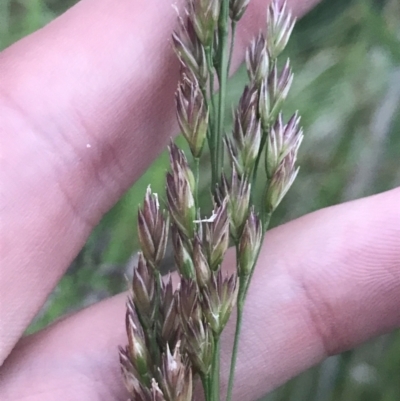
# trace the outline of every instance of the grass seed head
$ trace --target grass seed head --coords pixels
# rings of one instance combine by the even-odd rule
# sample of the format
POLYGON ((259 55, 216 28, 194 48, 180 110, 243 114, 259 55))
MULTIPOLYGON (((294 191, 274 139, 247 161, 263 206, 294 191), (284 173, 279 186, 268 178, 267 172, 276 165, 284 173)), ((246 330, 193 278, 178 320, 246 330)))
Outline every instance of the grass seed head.
POLYGON ((219 269, 229 244, 229 222, 227 208, 228 204, 228 200, 226 197, 220 206, 215 206, 213 213, 214 218, 211 222, 207 222, 205 228, 205 239, 203 243, 203 249, 204 249, 208 259, 208 264, 211 270, 215 271, 219 269))
POLYGON ((138 234, 141 247, 144 256, 147 260, 154 268, 158 266, 164 256, 168 239, 168 230, 169 224, 168 217, 165 212, 161 211, 157 194, 153 194, 149 186, 146 192, 143 208, 139 209, 138 214, 138 234))
POLYGON ((189 17, 192 22, 195 31, 200 41, 204 47, 210 46, 214 36, 215 29, 217 25, 221 6, 221 0, 189 0, 188 5, 188 11, 189 17))
POLYGON ((246 66, 250 81, 259 86, 264 78, 268 76, 270 63, 269 59, 269 55, 266 47, 266 43, 264 35, 261 32, 252 42, 246 53, 246 66))
POLYGON ((178 289, 176 298, 177 300, 177 311, 183 330, 187 329, 186 328, 186 324, 190 319, 198 321, 202 319, 202 314, 201 305, 199 301, 199 296, 200 294, 198 286, 194 280, 186 279, 182 278, 179 289, 178 289))
POLYGON ((265 156, 267 177, 271 179, 284 158, 291 152, 294 152, 296 157, 298 150, 303 138, 303 133, 301 127, 299 126, 300 118, 296 112, 292 117, 291 117, 286 125, 283 124, 283 118, 281 112, 275 124, 271 129, 270 133, 268 136, 268 142, 267 151, 265 156))
POLYGON ((240 238, 239 245, 238 257, 238 261, 239 275, 248 276, 251 272, 254 267, 260 246, 261 246, 262 234, 262 226, 259 217, 255 213, 253 208, 251 210, 244 226, 243 232, 240 238))
POLYGON ((183 239, 179 231, 175 225, 173 225, 171 230, 172 234, 172 241, 174 250, 174 254, 175 262, 181 275, 185 278, 195 280, 196 276, 195 268, 191 252, 187 245, 183 239))
POLYGON ((147 348, 145 335, 142 327, 137 315, 133 301, 130 297, 127 302, 126 325, 126 329, 128 337, 128 348, 127 348, 130 361, 137 372, 142 382, 147 383, 149 380, 149 374, 152 370, 152 366, 150 354, 147 348))
POLYGON ((291 12, 287 10, 287 5, 286 1, 273 0, 270 5, 267 11, 267 47, 271 58, 275 60, 281 53, 283 51, 287 44, 295 24, 295 18, 293 18, 291 12))
POLYGON ((131 295, 137 311, 143 325, 147 328, 151 327, 157 305, 156 306, 155 287, 155 280, 152 268, 149 267, 142 253, 140 251, 138 258, 138 262, 134 270, 132 280, 131 295))
POLYGON ((200 293, 199 288, 195 281, 191 280, 182 279, 181 284, 177 292, 177 312, 180 320, 180 324, 184 340, 184 349, 189 357, 193 367, 197 373, 207 374, 210 371, 213 352, 213 338, 211 330, 208 324, 204 321, 202 307, 200 300, 200 293))
POLYGON ((194 222, 196 214, 195 202, 193 194, 194 180, 192 172, 189 168, 184 154, 174 144, 170 144, 170 156, 172 171, 172 173, 168 173, 166 177, 167 184, 166 191, 169 211, 173 221, 186 238, 191 239, 194 237, 195 224, 194 222))
POLYGON ((183 66, 191 71, 197 78, 201 86, 205 86, 208 78, 208 70, 205 49, 198 38, 191 21, 188 17, 185 22, 181 17, 178 18, 179 26, 178 31, 174 32, 172 36, 174 49, 183 66))
POLYGON ((274 173, 270 181, 267 193, 267 203, 266 205, 268 212, 273 212, 277 207, 290 188, 294 181, 298 173, 299 169, 295 167, 296 156, 297 154, 297 150, 293 150, 287 154, 278 167, 274 173))
POLYGON ((140 380, 141 380, 140 376, 134 367, 130 360, 129 353, 128 349, 126 348, 119 347, 119 355, 120 365, 122 373, 125 386, 129 393, 129 394, 133 394, 136 390, 136 392, 141 392, 143 386, 140 380))
POLYGON ((200 89, 199 84, 195 76, 189 72, 183 73, 176 94, 177 119, 183 135, 187 141, 193 157, 200 158, 207 134, 208 124, 208 119, 209 115, 203 94, 200 89))
POLYGON ((165 352, 162 357, 161 368, 159 371, 161 379, 160 380, 160 385, 166 401, 192 401, 192 372, 190 367, 186 360, 181 356, 180 349, 180 342, 176 346, 173 354, 171 353, 168 344, 165 352))
POLYGON ((205 256, 203 252, 202 243, 199 237, 197 234, 194 241, 193 250, 193 260, 196 273, 196 279, 198 284, 200 288, 205 288, 208 284, 211 277, 211 271, 209 265, 205 256))
POLYGON ((171 275, 162 285, 160 308, 162 322, 161 333, 161 337, 163 344, 167 344, 171 347, 174 348, 180 336, 180 332, 179 317, 177 313, 177 303, 176 296, 173 290, 171 275))
POLYGON ((236 274, 224 277, 222 272, 220 269, 217 273, 213 273, 209 285, 203 290, 203 312, 205 317, 215 335, 220 335, 222 331, 225 327, 229 319, 232 309, 236 302, 237 294, 237 278, 236 274))
POLYGON ((193 320, 191 317, 186 323, 185 348, 194 369, 196 373, 206 375, 210 372, 214 348, 213 335, 209 324, 202 319, 198 320, 193 320))
POLYGON ((258 106, 258 93, 257 89, 254 85, 246 87, 240 100, 239 105, 235 113, 234 126, 231 138, 226 137, 225 141, 231 161, 234 165, 239 175, 249 177, 251 176, 257 156, 259 152, 261 143, 261 126, 257 116, 258 106))
POLYGON ((278 70, 276 64, 267 78, 262 81, 260 88, 260 96, 258 109, 263 129, 268 130, 275 120, 282 109, 283 104, 287 97, 293 80, 293 74, 290 67, 290 62, 288 59, 280 74, 278 74, 278 70))
POLYGON ((230 0, 229 5, 229 15, 232 21, 238 22, 241 19, 245 12, 250 2, 250 0, 230 0))
POLYGON ((228 213, 230 225, 230 233, 236 242, 240 237, 249 212, 251 189, 251 185, 249 181, 246 177, 240 177, 237 173, 235 166, 232 166, 232 176, 229 184, 225 176, 223 177, 222 184, 223 196, 227 196, 228 202, 228 213))

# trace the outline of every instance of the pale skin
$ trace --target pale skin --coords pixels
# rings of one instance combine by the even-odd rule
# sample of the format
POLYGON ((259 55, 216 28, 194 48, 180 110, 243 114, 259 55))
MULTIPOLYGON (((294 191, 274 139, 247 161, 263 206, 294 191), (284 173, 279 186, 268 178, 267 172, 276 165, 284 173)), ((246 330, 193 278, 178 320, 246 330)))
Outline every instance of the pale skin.
MULTIPOLYGON (((173 94, 176 87, 178 67, 168 39, 177 18, 171 2, 155 0, 82 0, 78 5, 51 24, 0 53, 1 200, 0 321, 0 399, 6 401, 73 401, 127 400, 120 376, 116 347, 126 343, 123 317, 126 294, 121 294, 61 320, 35 335, 21 338, 24 331, 58 282, 100 218, 137 179, 177 131, 174 114, 173 94)), ((253 400, 328 356, 352 348, 370 338, 400 326, 400 192, 398 188, 385 193, 315 212, 270 231, 266 238, 248 298, 235 387, 235 400, 253 400)), ((239 32, 236 66, 243 57, 244 45, 263 25, 267 1, 253 0, 239 32)), ((228 361, 233 331, 230 325, 223 340, 223 384, 227 379, 228 361)), ((311 8, 318 0, 293 1, 289 4, 298 16, 311 8)), ((233 266, 233 257, 230 253, 225 265, 233 266)))

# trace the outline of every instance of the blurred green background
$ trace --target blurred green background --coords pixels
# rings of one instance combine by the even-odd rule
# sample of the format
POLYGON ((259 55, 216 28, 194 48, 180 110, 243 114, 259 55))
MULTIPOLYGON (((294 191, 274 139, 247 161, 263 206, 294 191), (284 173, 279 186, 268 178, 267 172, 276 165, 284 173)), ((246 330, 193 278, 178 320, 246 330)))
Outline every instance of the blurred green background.
MULTIPOLYGON (((325 0, 297 24, 287 51, 295 72, 295 79, 286 110, 287 115, 297 109, 301 112, 306 137, 300 152, 300 175, 273 221, 275 225, 320 208, 389 189, 400 184, 400 0, 325 0)), ((125 274, 130 274, 132 257, 137 246, 135 220, 137 203, 141 202, 146 186, 150 181, 155 191, 163 192, 164 173, 168 165, 166 155, 162 154, 140 180, 102 220, 33 324, 28 331, 32 333, 65 313, 81 308, 126 288, 125 274)), ((400 400, 400 334, 396 332, 379 338, 354 350, 330 358, 299 376, 266 397, 267 401, 396 401, 400 400)), ((0 0, 0 50, 47 23, 74 4, 77 0, 0 0)), ((245 71, 241 68, 229 84, 229 108, 236 103, 246 79, 245 71)), ((203 197, 207 196, 207 183, 203 182, 203 197)), ((228 130, 232 121, 226 121, 228 130)))

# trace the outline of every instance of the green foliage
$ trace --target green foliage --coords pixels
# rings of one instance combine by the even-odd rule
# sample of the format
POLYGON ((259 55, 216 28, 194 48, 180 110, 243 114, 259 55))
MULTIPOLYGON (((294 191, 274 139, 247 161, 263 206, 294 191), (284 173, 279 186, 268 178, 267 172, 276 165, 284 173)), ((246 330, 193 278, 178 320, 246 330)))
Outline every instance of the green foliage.
MULTIPOLYGON (((297 24, 286 53, 291 57, 295 77, 288 101, 288 114, 299 107, 306 137, 300 151, 300 173, 293 187, 274 217, 273 223, 279 224, 304 214, 336 203, 386 190, 400 183, 398 166, 400 143, 400 37, 400 3, 396 0, 377 1, 367 0, 325 0, 297 24)), ((29 331, 35 331, 65 313, 125 289, 126 262, 137 247, 136 230, 137 205, 141 203, 148 183, 164 199, 164 174, 168 166, 167 154, 162 154, 152 165, 146 173, 103 219, 29 331)), ((357 349, 329 359, 319 366, 311 369, 267 397, 267 401, 340 401, 396 401, 400 392, 398 374, 400 367, 400 335, 396 333, 378 339, 357 349)), ((15 41, 44 25, 73 4, 77 0, 0 0, 0 48, 4 48, 15 41)), ((230 81, 228 90, 229 104, 236 105, 246 76, 243 68, 230 81)), ((202 182, 201 200, 209 198, 207 182, 202 182)), ((226 130, 231 127, 230 110, 226 110, 226 130)), ((259 177, 257 188, 263 188, 263 177, 259 177)), ((180 147, 185 143, 178 138, 180 147)), ((203 169, 210 163, 204 162, 203 169)))

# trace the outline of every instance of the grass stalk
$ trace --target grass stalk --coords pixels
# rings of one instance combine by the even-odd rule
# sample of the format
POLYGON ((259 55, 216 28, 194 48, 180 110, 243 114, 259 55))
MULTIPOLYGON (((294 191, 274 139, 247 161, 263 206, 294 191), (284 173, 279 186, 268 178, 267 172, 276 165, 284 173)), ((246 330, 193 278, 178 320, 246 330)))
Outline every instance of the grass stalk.
POLYGON ((209 76, 209 100, 208 104, 209 108, 209 118, 208 137, 208 141, 210 153, 211 163, 211 178, 213 189, 218 181, 218 177, 216 169, 216 144, 215 140, 216 124, 218 120, 218 111, 215 106, 215 103, 213 95, 214 89, 214 77, 213 54, 213 46, 211 45, 205 49, 207 62, 208 66, 209 76))
MULTIPOLYGON (((157 326, 159 318, 159 310, 160 309, 156 308, 154 318, 154 326, 151 331, 150 340, 150 349, 152 356, 158 364, 160 360, 160 354, 157 336, 158 336, 158 331, 157 333, 158 328, 157 326)), ((161 281, 162 279, 159 270, 152 266, 155 277, 155 281, 156 301, 158 305, 161 301, 161 281)))
POLYGON ((229 54, 228 53, 228 40, 229 26, 228 22, 229 18, 229 0, 222 0, 218 29, 219 29, 219 39, 218 43, 219 49, 219 58, 217 67, 219 82, 218 111, 217 128, 215 132, 216 165, 215 167, 217 179, 215 183, 218 183, 220 178, 224 161, 223 145, 222 137, 223 133, 225 112, 226 95, 227 87, 229 54))
POLYGON ((211 401, 220 401, 220 335, 214 335, 214 348, 212 364, 212 371, 211 376, 212 374, 211 383, 211 401))
POLYGON ((236 31, 236 21, 232 21, 231 24, 231 37, 229 55, 228 64, 227 69, 229 75, 232 60, 234 47, 234 43, 236 31))
POLYGON ((239 346, 240 337, 242 326, 245 293, 246 291, 246 286, 244 281, 244 277, 239 278, 239 287, 237 303, 237 311, 235 333, 234 338, 234 342, 232 350, 230 369, 229 377, 227 394, 226 401, 231 401, 232 397, 234 380, 236 367, 237 358, 239 346))
MULTIPOLYGON (((261 140, 260 147, 255 163, 254 168, 252 180, 252 185, 254 189, 257 173, 260 160, 265 147, 268 136, 270 129, 270 125, 268 125, 268 126, 264 128, 263 133, 261 140)), ((276 62, 276 59, 272 59, 270 64, 269 71, 271 72, 275 66, 276 62)))
POLYGON ((200 159, 199 157, 195 157, 194 160, 194 168, 195 186, 195 190, 194 195, 196 208, 200 207, 199 206, 198 198, 199 188, 199 177, 200 163, 200 159))
MULTIPOLYGON (((234 342, 232 350, 231 361, 226 401, 231 401, 232 397, 234 380, 235 373, 242 325, 244 306, 250 284, 261 250, 265 235, 269 225, 272 213, 268 213, 262 217, 263 233, 261 244, 258 250, 254 265, 253 266, 249 275, 239 277, 239 288, 237 302, 237 312, 234 342)), ((238 247, 236 247, 236 252, 238 256, 238 247)))
POLYGON ((260 148, 255 162, 252 179, 251 184, 252 182, 252 188, 255 188, 255 185, 257 177, 258 168, 260 161, 261 157, 263 153, 268 136, 269 128, 263 132, 263 133, 260 144, 260 148))
POLYGON ((201 375, 201 380, 203 388, 205 401, 212 401, 211 396, 211 378, 209 374, 207 375, 201 375))

